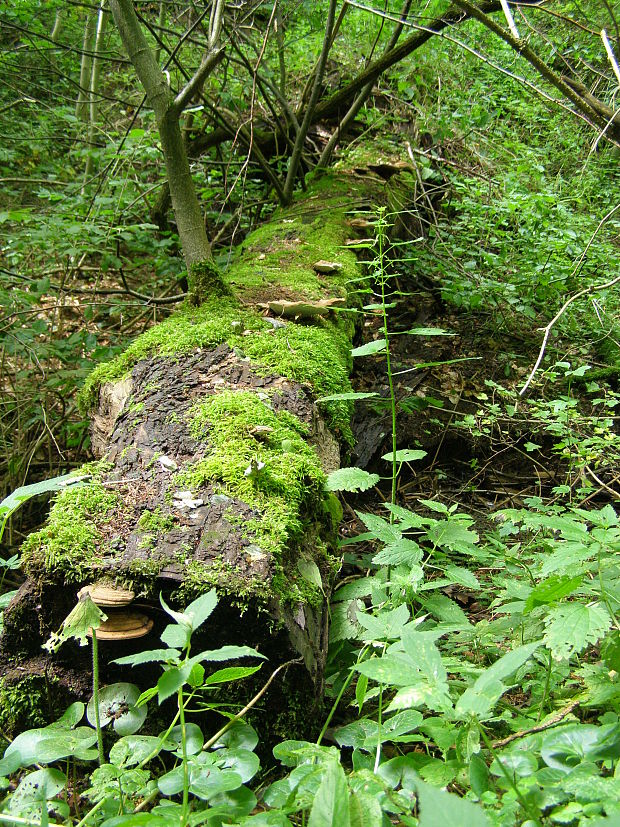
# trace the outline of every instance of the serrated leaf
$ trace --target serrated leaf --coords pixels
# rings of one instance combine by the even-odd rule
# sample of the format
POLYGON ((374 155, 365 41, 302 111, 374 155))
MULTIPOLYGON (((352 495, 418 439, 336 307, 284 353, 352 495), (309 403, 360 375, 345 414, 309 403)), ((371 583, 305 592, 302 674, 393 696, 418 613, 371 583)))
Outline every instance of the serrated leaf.
POLYGON ((183 613, 184 617, 188 618, 191 624, 192 632, 201 626, 204 622, 211 614, 215 608, 218 601, 215 589, 211 589, 208 593, 202 595, 195 600, 186 607, 183 613))
POLYGON ((529 613, 534 607, 553 603, 573 593, 582 582, 582 576, 570 577, 556 575, 548 578, 537 585, 530 593, 525 603, 524 609, 524 613, 529 613))
POLYGON ((370 356, 374 353, 380 353, 384 351, 386 347, 385 339, 376 339, 372 342, 368 342, 364 345, 360 345, 360 347, 354 347, 351 352, 351 356, 370 356))
POLYGON ((603 636, 607 633, 611 625, 611 619, 606 608, 597 603, 589 606, 579 603, 569 603, 552 608, 545 619, 546 630, 543 639, 545 644, 551 651, 554 660, 564 660, 582 651, 589 645, 593 645, 603 636))
POLYGON ((43 647, 51 653, 56 653, 64 641, 74 638, 82 647, 88 643, 88 634, 92 629, 96 629, 108 618, 93 601, 87 593, 77 604, 65 619, 59 632, 53 633, 43 647))
POLYGON ((354 401, 372 398, 380 396, 377 392, 355 392, 346 392, 337 394, 333 394, 317 398, 316 401, 320 403, 324 402, 339 401, 354 401))
POLYGON ((349 815, 349 795, 347 783, 344 771, 339 761, 330 761, 325 766, 322 780, 312 805, 308 822, 308 827, 343 827, 350 824, 349 815))
POLYGON ((422 450, 406 449, 402 449, 395 452, 390 452, 382 456, 382 459, 388 462, 394 462, 394 458, 396 462, 410 462, 422 459, 427 456, 427 452, 422 450))
POLYGON ((476 590, 480 589, 480 584, 474 573, 465 568, 452 565, 446 565, 443 569, 446 576, 454 583, 461 585, 469 589, 476 590))
POLYGON ((422 559, 423 553, 422 549, 415 541, 401 537, 395 541, 385 545, 383 549, 374 556, 372 562, 378 565, 388 565, 392 566, 405 565, 412 567, 418 565, 422 559))
POLYGON ((326 486, 327 491, 345 491, 350 492, 365 491, 374 486, 380 479, 379 475, 370 473, 362 469, 353 467, 346 467, 335 470, 328 475, 326 486))

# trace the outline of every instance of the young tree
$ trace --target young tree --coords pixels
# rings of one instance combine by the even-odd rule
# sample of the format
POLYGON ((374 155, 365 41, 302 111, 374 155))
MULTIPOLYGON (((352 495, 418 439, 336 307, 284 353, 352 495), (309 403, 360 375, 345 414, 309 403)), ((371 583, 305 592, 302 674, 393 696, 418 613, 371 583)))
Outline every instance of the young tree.
POLYGON ((190 291, 198 304, 204 296, 205 288, 222 289, 223 284, 213 260, 211 246, 206 233, 202 214, 191 175, 186 149, 181 130, 180 119, 185 108, 202 87, 207 77, 223 56, 220 39, 225 0, 216 0, 211 10, 207 45, 199 67, 177 95, 172 93, 167 75, 159 66, 156 53, 149 45, 138 20, 131 0, 111 0, 110 8, 124 46, 142 84, 149 104, 153 110, 159 132, 173 207, 188 274, 190 291))

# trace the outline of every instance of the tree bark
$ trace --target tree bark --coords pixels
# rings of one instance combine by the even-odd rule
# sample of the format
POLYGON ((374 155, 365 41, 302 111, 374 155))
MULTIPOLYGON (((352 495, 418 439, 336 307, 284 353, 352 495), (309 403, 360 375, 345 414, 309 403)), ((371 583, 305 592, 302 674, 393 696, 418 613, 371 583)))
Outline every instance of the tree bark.
MULTIPOLYGON (((203 218, 192 178, 179 120, 183 106, 176 102, 165 74, 158 65, 155 53, 148 44, 137 19, 131 0, 111 0, 110 7, 122 41, 146 94, 148 103, 153 109, 158 126, 173 208, 180 240, 192 287, 192 271, 196 266, 212 261, 211 247, 205 231, 203 218)), ((199 301, 203 296, 196 296, 199 301)))

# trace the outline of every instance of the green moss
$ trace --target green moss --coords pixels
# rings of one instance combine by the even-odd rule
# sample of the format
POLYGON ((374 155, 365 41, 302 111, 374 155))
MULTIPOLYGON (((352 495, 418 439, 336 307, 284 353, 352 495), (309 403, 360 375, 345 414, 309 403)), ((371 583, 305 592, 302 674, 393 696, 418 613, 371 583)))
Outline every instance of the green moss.
POLYGON ((219 594, 232 598, 232 603, 238 607, 241 613, 246 610, 250 596, 253 601, 253 608, 259 608, 259 604, 268 602, 269 594, 265 584, 254 579, 249 581, 235 565, 222 559, 216 559, 206 563, 194 560, 183 562, 184 572, 183 582, 171 597, 182 606, 206 592, 212 587, 217 587, 219 594))
POLYGON ((145 509, 141 515, 138 522, 139 526, 144 530, 148 532, 159 533, 165 533, 169 531, 174 527, 175 523, 174 517, 170 514, 164 515, 161 510, 159 506, 152 511, 145 509))
MULTIPOLYGON (((188 353, 199 348, 213 347, 225 342, 249 356, 254 369, 274 372, 309 385, 316 396, 349 391, 351 322, 345 314, 337 314, 333 320, 319 319, 308 325, 290 323, 275 331, 261 315, 242 306, 228 291, 213 287, 217 274, 208 263, 197 267, 195 275, 204 293, 199 307, 187 305, 176 314, 139 337, 114 361, 99 366, 89 375, 77 398, 83 413, 95 402, 101 385, 126 377, 135 363, 156 353, 163 356, 188 353)), ((346 295, 348 283, 359 278, 359 267, 354 253, 343 246, 347 232, 345 219, 355 195, 355 185, 343 177, 325 175, 318 176, 300 202, 280 212, 246 239, 225 279, 248 299, 263 302, 287 296, 312 299, 346 295), (342 269, 324 278, 314 271, 313 264, 320 259, 338 262, 342 269)), ((325 407, 330 425, 348 441, 352 438, 349 428, 350 407, 345 403, 328 403, 325 407)))
POLYGON ((249 235, 245 240, 225 278, 236 289, 249 296, 259 291, 263 301, 280 298, 283 292, 292 292, 299 298, 316 299, 346 295, 346 285, 360 275, 355 253, 343 246, 347 236, 346 216, 351 207, 351 183, 345 179, 328 175, 314 181, 310 192, 300 197, 299 203, 288 209, 276 212, 269 221, 249 235), (326 260, 341 265, 340 269, 327 277, 321 277, 312 267, 318 260, 326 260))
MULTIPOLYGON (((123 378, 136 362, 154 353, 164 355, 183 354, 201 347, 211 347, 225 342, 249 356, 254 367, 265 372, 275 372, 299 382, 309 384, 316 397, 349 390, 350 346, 348 337, 338 324, 321 319, 314 325, 288 325, 275 331, 258 313, 244 309, 232 298, 208 301, 199 308, 186 308, 139 337, 114 361, 98 366, 89 376, 79 394, 80 405, 84 411, 95 399, 101 384, 123 378)), ((325 404, 329 424, 350 442, 351 436, 349 426, 350 408, 348 403, 337 402, 325 404)))
MULTIPOLYGON (((349 372, 351 367, 350 340, 336 325, 321 319, 317 325, 298 325, 290 324, 273 332, 244 338, 240 346, 244 354, 248 356, 253 364, 279 373, 298 382, 308 384, 317 397, 325 396, 350 390, 349 372)), ((352 442, 350 427, 351 404, 346 402, 329 402, 323 404, 330 427, 341 434, 345 441, 352 442)))
POLYGON ((51 510, 48 521, 42 529, 29 535, 22 546, 22 556, 25 569, 34 576, 62 574, 66 582, 78 582, 86 577, 102 559, 98 544, 100 537, 100 526, 108 521, 113 511, 122 504, 118 494, 106 489, 98 480, 80 487, 67 489, 58 495, 51 510))
POLYGON ((53 715, 50 704, 48 679, 41 676, 30 675, 16 682, 9 682, 4 679, 0 679, 0 729, 7 737, 12 737, 25 730, 47 725, 53 715))
POLYGON ((306 426, 288 413, 276 414, 267 402, 261 400, 257 394, 249 391, 224 391, 197 404, 190 411, 190 430, 196 439, 208 439, 211 449, 209 454, 176 476, 176 483, 181 487, 196 488, 208 481, 218 481, 223 484, 225 493, 242 501, 260 513, 260 519, 245 521, 245 528, 263 551, 279 556, 292 537, 299 535, 302 529, 300 514, 315 508, 322 498, 322 490, 325 478, 317 455, 305 440, 306 426), (264 442, 252 437, 252 426, 267 426, 273 429, 264 442))
POLYGON ((220 270, 213 261, 205 260, 195 263, 190 266, 188 274, 189 296, 191 304, 197 306, 210 299, 227 295, 231 292, 223 280, 220 270))
POLYGON ((78 396, 79 405, 84 412, 95 401, 100 385, 125 377, 137 362, 156 353, 162 356, 187 353, 201 347, 213 347, 230 339, 235 333, 235 322, 244 330, 257 331, 269 327, 258 313, 242 309, 238 301, 228 297, 213 297, 198 308, 185 306, 177 313, 138 337, 125 351, 112 361, 98 366, 88 377, 78 396))

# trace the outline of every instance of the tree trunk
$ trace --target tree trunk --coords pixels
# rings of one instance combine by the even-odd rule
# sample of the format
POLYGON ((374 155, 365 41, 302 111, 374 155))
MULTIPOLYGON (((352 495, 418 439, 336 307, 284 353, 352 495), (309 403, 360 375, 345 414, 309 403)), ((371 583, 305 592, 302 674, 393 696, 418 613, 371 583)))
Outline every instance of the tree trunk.
MULTIPOLYGON (((48 525, 28 538, 22 553, 30 584, 6 611, 0 659, 20 654, 27 670, 68 670, 75 653, 61 651, 51 662, 42 660, 39 647, 51 629, 57 627, 82 586, 103 579, 132 587, 155 624, 149 638, 133 646, 154 647, 166 621, 158 607, 159 593, 180 606, 214 586, 220 597, 217 614, 206 632, 208 649, 216 642, 255 645, 275 665, 298 657, 280 697, 266 707, 277 711, 279 736, 298 727, 320 696, 327 645, 328 597, 339 564, 336 530, 341 513, 337 499, 324 488, 325 474, 339 466, 340 450, 351 441, 349 401, 316 402, 320 397, 348 391, 353 317, 331 310, 356 299, 346 294, 351 285, 358 285, 362 269, 345 242, 354 231, 349 222, 384 199, 384 182, 375 175, 348 174, 317 176, 310 191, 247 238, 225 278, 232 292, 211 298, 199 308, 187 306, 136 340, 120 358, 95 370, 83 388, 82 403, 92 408, 93 448, 103 459, 87 483, 63 492, 53 506, 48 525)), ((105 661, 128 652, 128 646, 109 646, 105 661)), ((104 667, 103 680, 118 679, 118 667, 104 667)), ((274 718, 266 713, 268 731, 276 733, 274 718)))
POLYGON ((131 0, 111 0, 110 8, 125 48, 145 91, 148 103, 153 109, 158 126, 173 208, 180 240, 187 268, 191 291, 195 303, 200 303, 206 296, 209 289, 215 287, 221 290, 221 283, 212 259, 211 247, 207 237, 202 214, 195 190, 180 126, 181 105, 174 99, 166 76, 159 66, 154 52, 148 44, 137 19, 131 0))

